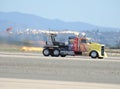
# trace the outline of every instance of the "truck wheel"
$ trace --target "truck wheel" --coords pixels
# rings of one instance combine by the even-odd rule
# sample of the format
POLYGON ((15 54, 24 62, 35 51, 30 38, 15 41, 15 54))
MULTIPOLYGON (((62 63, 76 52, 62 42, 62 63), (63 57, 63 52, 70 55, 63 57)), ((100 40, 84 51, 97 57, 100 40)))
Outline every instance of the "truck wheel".
POLYGON ((91 58, 97 58, 98 57, 98 53, 96 51, 92 51, 90 54, 91 58))
POLYGON ((53 56, 57 57, 61 54, 60 53, 59 49, 53 49, 53 56))
POLYGON ((62 54, 59 55, 62 57, 66 57, 66 55, 62 54))
POLYGON ((98 57, 99 59, 103 59, 103 57, 98 57))
POLYGON ((49 49, 45 48, 42 53, 43 53, 44 56, 49 56, 50 54, 49 49))

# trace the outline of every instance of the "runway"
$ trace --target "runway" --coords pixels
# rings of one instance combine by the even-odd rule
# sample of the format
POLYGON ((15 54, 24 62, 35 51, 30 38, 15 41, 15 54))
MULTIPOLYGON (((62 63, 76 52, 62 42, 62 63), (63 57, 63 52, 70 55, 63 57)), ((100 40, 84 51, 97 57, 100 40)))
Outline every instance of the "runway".
MULTIPOLYGON (((53 81, 57 81, 59 82, 58 85, 60 84, 60 86, 62 82, 66 82, 68 83, 72 82, 81 84, 82 83, 88 84, 92 84, 91 86, 95 84, 101 85, 101 86, 105 84, 106 86, 111 85, 118 87, 116 88, 104 88, 107 89, 115 89, 120 88, 120 58, 118 57, 110 57, 103 59, 91 59, 90 57, 82 56, 69 56, 62 58, 64 57, 45 57, 41 55, 43 54, 37 53, 26 53, 22 52, 18 53, 2 52, 0 52, 0 84, 4 83, 1 81, 3 81, 9 85, 9 82, 6 81, 11 81, 15 79, 18 81, 22 79, 22 81, 29 81, 27 80, 34 81, 32 80, 41 82, 39 81, 43 80, 47 82, 48 80, 49 82, 49 83, 53 81)), ((3 86, 3 89, 8 89, 10 88, 5 88, 5 86, 3 86)), ((47 88, 40 88, 43 89, 49 89, 47 88)), ((35 89, 33 88, 28 88, 31 89, 35 89)), ((81 88, 84 89, 88 89, 86 88, 81 88)), ((65 89, 67 88, 63 88, 61 89, 65 89)), ((96 88, 94 89, 98 89, 100 88, 96 88)), ((75 89, 79 89, 79 86, 78 88, 75 89)), ((58 89, 60 89, 61 88, 56 88, 58 89)), ((51 88, 54 89, 56 89, 55 88, 51 88)), ((68 88, 71 89, 73 88, 68 88)))
POLYGON ((20 79, 15 79, 11 78, 13 79, 9 78, 10 79, 6 78, 0 78, 0 88, 3 89, 120 89, 120 85, 110 84, 103 84, 93 83, 77 82, 72 82, 58 81, 42 80, 36 80, 20 79))

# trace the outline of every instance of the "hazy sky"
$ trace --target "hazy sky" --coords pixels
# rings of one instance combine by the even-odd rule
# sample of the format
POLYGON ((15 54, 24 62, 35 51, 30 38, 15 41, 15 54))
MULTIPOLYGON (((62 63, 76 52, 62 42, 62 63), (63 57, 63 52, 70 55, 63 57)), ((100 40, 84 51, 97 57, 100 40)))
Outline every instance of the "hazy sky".
POLYGON ((120 0, 0 0, 0 11, 7 12, 17 12, 28 13, 36 15, 50 19, 59 19, 65 21, 79 21, 94 24, 99 26, 112 27, 119 27, 120 29, 120 0))

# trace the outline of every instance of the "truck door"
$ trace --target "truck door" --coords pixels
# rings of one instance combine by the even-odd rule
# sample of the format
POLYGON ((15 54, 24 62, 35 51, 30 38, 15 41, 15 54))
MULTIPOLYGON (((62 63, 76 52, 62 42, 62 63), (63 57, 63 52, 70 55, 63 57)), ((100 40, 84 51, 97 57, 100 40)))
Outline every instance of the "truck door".
POLYGON ((86 38, 75 38, 74 41, 73 45, 75 53, 76 52, 88 52, 89 48, 89 43, 88 43, 86 38))
POLYGON ((88 52, 89 48, 89 43, 88 43, 86 38, 80 38, 79 41, 78 45, 79 43, 79 51, 84 52, 88 52))

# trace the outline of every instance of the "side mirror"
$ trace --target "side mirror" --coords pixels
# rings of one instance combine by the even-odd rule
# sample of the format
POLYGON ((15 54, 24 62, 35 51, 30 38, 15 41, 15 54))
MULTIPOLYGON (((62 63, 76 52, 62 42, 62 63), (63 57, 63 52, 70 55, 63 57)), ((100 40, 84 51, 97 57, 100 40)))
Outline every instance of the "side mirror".
POLYGON ((46 40, 46 46, 48 44, 46 40))

